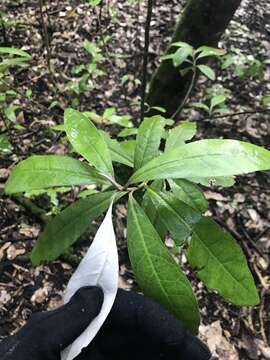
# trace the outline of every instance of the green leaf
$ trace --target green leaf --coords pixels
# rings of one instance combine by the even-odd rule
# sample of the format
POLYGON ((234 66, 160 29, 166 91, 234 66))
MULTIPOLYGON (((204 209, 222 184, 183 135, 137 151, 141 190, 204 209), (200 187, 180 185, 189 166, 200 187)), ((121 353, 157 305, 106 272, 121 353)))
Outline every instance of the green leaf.
POLYGON ((124 141, 120 142, 114 139, 111 139, 108 134, 102 131, 102 135, 104 138, 106 142, 109 149, 112 160, 112 161, 120 163, 126 165, 130 167, 133 167, 134 156, 135 146, 135 140, 124 141))
POLYGON ((198 177, 194 178, 190 178, 188 179, 192 182, 198 183, 204 186, 209 187, 216 186, 229 187, 234 185, 235 184, 235 180, 234 176, 229 176, 227 177, 221 177, 203 178, 198 177))
POLYGON ((181 47, 173 54, 173 58, 172 59, 174 67, 178 67, 179 66, 184 62, 186 61, 188 57, 192 54, 193 50, 192 48, 188 47, 181 47))
POLYGON ((218 105, 219 105, 225 102, 226 98, 224 95, 218 95, 214 96, 211 100, 211 109, 212 109, 218 105))
POLYGON ((0 54, 4 54, 13 55, 24 57, 28 59, 32 58, 31 57, 28 53, 22 50, 17 48, 1 47, 0 48, 0 54))
POLYGON ((230 234, 225 232, 211 218, 204 218, 195 226, 193 236, 189 247, 186 254, 189 262, 193 268, 198 269, 197 275, 205 284, 208 288, 216 290, 227 300, 236 305, 247 306, 255 305, 259 303, 259 299, 253 278, 248 267, 246 259, 240 247, 235 240, 230 234))
POLYGON ((12 146, 7 135, 5 134, 1 134, 0 137, 0 153, 6 154, 10 154, 12 151, 12 146))
POLYGON ((152 160, 134 173, 128 183, 133 183, 155 179, 183 178, 187 179, 196 177, 205 178, 225 177, 243 174, 256 171, 270 169, 270 152, 264 148, 245 142, 234 140, 209 139, 211 140, 202 140, 190 143, 171 150, 152 160))
POLYGON ((79 112, 75 110, 71 109, 65 109, 64 119, 65 127, 68 138, 75 150, 78 152, 95 167, 102 173, 112 175, 113 177, 113 170, 111 158, 109 150, 102 134, 98 131, 94 125, 89 119, 79 112))
POLYGON ((179 42, 172 43, 171 46, 172 47, 184 48, 188 48, 193 50, 193 48, 190 44, 183 42, 179 41, 179 42))
POLYGON ((187 180, 183 179, 178 179, 176 180, 170 180, 169 182, 172 189, 173 194, 180 200, 182 201, 194 209, 202 213, 204 213, 208 208, 208 203, 203 193, 199 187, 195 184, 187 180))
POLYGON ((163 223, 171 234, 173 238, 177 245, 182 244, 192 232, 194 226, 201 218, 201 214, 174 196, 171 192, 165 191, 157 191, 150 187, 147 190, 154 204, 157 208, 163 223))
POLYGON ((0 63, 0 67, 3 72, 6 68, 13 66, 20 65, 25 65, 25 63, 30 59, 26 58, 22 58, 16 58, 6 59, 1 62, 0 63))
POLYGON ((128 250, 133 270, 137 281, 146 295, 158 301, 180 320, 182 320, 192 333, 197 333, 199 322, 199 314, 196 300, 189 282, 167 250, 165 246, 162 242, 158 234, 145 213, 134 199, 130 196, 128 208, 127 234, 128 238, 128 250))
POLYGON ((87 40, 85 40, 83 46, 88 53, 93 57, 93 61, 90 65, 93 65, 93 62, 98 62, 105 60, 103 59, 105 58, 101 55, 101 51, 100 49, 94 42, 90 42, 87 40))
POLYGON ((45 189, 54 187, 65 186, 81 185, 98 183, 103 184, 109 183, 101 176, 97 173, 95 169, 80 161, 66 156, 54 155, 34 155, 19 163, 14 169, 8 179, 5 186, 5 193, 12 193, 25 192, 33 190, 45 189))
POLYGON ((198 65, 199 70, 207 77, 211 80, 213 80, 213 82, 216 78, 215 72, 208 66, 206 65, 198 65))
POLYGON ((90 195, 89 197, 81 199, 72 204, 65 209, 50 222, 45 228, 43 232, 40 236, 31 254, 31 260, 34 266, 38 265, 43 261, 51 261, 56 259, 68 249, 90 226, 92 221, 103 213, 109 206, 114 192, 106 192, 90 195))
POLYGON ((215 48, 206 46, 202 46, 198 48, 195 53, 199 53, 199 56, 198 54, 197 59, 205 57, 214 56, 222 56, 226 54, 226 50, 222 49, 215 48))
POLYGON ((160 145, 160 141, 164 130, 165 122, 164 118, 158 115, 149 118, 145 118, 138 130, 136 141, 135 153, 134 158, 134 166, 135 170, 139 169, 145 164, 158 155, 158 150, 160 145))
POLYGON ((262 102, 263 106, 267 107, 265 108, 270 108, 270 95, 265 95, 264 97, 263 95, 262 102))
POLYGON ((131 128, 129 129, 125 129, 118 133, 118 137, 126 137, 134 135, 137 135, 138 131, 139 130, 135 128, 131 128))
POLYGON ((115 115, 110 115, 112 116, 108 117, 107 121, 112 124, 116 124, 122 127, 129 128, 131 128, 133 125, 131 121, 131 116, 127 115, 121 115, 123 116, 115 115))
POLYGON ((179 146, 184 145, 185 142, 193 138, 193 137, 196 133, 196 123, 187 121, 185 121, 181 123, 181 124, 170 130, 169 129, 167 140, 166 139, 166 144, 165 151, 167 151, 174 148, 179 146))
POLYGON ((161 113, 165 114, 166 113, 166 109, 162 107, 154 106, 152 107, 151 108, 151 109, 159 111, 161 113))
POLYGON ((195 102, 197 103, 193 103, 193 106, 196 108, 202 109, 209 113, 210 112, 210 108, 205 104, 201 102, 195 102))
POLYGON ((232 54, 228 54, 226 55, 225 55, 223 59, 221 68, 222 70, 226 70, 228 67, 237 62, 237 56, 236 56, 232 54))
POLYGON ((4 108, 4 113, 7 119, 11 121, 11 122, 15 122, 17 118, 16 114, 16 110, 20 107, 11 105, 4 108))
MULTIPOLYGON (((161 239, 164 240, 167 232, 167 229, 162 220, 159 213, 158 208, 154 205, 148 192, 145 192, 144 197, 143 195, 142 207, 152 224, 158 233, 161 239)), ((161 191, 164 187, 164 181, 162 180, 156 180, 151 184, 151 188, 155 190, 156 191, 161 191)))
POLYGON ((132 162, 133 165, 134 161, 134 156, 136 144, 136 141, 134 140, 128 140, 120 142, 120 146, 128 155, 132 162))
POLYGON ((51 129, 55 131, 65 132, 65 125, 63 124, 58 124, 51 127, 51 129))
POLYGON ((89 5, 94 6, 92 7, 99 5, 100 4, 102 0, 88 0, 89 5))

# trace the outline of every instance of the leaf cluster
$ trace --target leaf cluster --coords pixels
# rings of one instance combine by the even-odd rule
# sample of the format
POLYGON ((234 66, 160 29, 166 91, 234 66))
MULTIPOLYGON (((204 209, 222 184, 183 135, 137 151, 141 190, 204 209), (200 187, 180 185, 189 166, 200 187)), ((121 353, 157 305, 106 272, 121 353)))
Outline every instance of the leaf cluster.
POLYGON ((128 195, 127 220, 127 232, 129 255, 137 281, 145 293, 159 301, 180 319, 196 334, 199 323, 199 314, 196 300, 189 281, 174 257, 180 251, 185 254, 186 258, 198 277, 209 289, 213 289, 230 302, 239 305, 255 305, 259 301, 257 292, 243 252, 235 239, 210 218, 203 215, 209 206, 198 184, 206 185, 210 182, 221 184, 233 184, 233 176, 260 170, 270 169, 270 152, 260 147, 242 141, 215 139, 191 141, 197 131, 194 123, 186 122, 181 123, 171 129, 167 129, 167 120, 161 116, 145 118, 137 130, 136 140, 118 141, 96 128, 93 122, 84 114, 69 108, 65 112, 64 129, 72 147, 86 160, 82 161, 66 156, 52 155, 32 156, 18 164, 12 172, 6 184, 5 190, 7 194, 68 186, 96 184, 97 188, 95 193, 80 199, 63 210, 45 227, 32 252, 31 258, 34 265, 46 260, 54 260, 62 254, 85 232, 92 222, 108 208, 112 200, 116 201, 128 195), (132 175, 126 183, 121 183, 115 174, 114 163, 120 163, 123 168, 130 169, 132 175), (165 241, 168 236, 173 239, 174 245, 172 251, 166 247, 165 241), (160 146, 162 137, 166 141, 163 151, 160 146))

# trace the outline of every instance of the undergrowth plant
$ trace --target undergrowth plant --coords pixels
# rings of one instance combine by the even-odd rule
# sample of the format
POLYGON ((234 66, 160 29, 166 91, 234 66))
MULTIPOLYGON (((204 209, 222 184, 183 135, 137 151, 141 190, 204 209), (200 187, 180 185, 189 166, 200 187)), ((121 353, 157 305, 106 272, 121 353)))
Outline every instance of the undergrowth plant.
MULTIPOLYGON (((65 85, 65 91, 69 91, 77 95, 78 95, 90 89, 94 89, 98 87, 97 83, 97 79, 106 73, 98 67, 106 60, 103 55, 100 48, 93 42, 85 40, 83 46, 90 58, 88 63, 74 66, 72 70, 72 73, 75 77, 65 85)), ((76 96, 73 100, 74 104, 80 102, 76 96)))
POLYGON ((20 107, 19 94, 14 90, 13 85, 13 77, 11 72, 11 68, 18 66, 22 67, 26 66, 31 57, 28 53, 20 49, 12 47, 0 47, 0 113, 2 122, 0 122, 0 153, 8 153, 12 152, 12 147, 9 141, 8 135, 7 133, 9 129, 15 127, 19 128, 18 124, 16 124, 16 112, 20 107))
MULTIPOLYGON (((211 81, 216 81, 216 74, 209 63, 205 63, 207 59, 216 57, 219 61, 221 71, 228 71, 229 67, 235 77, 242 78, 256 79, 263 81, 265 77, 264 71, 264 67, 269 64, 269 59, 262 61, 256 58, 252 55, 245 55, 239 49, 233 48, 228 52, 222 49, 215 48, 206 46, 202 46, 196 49, 188 43, 182 42, 177 42, 172 44, 170 53, 160 58, 163 61, 172 61, 174 67, 178 68, 181 75, 184 76, 189 73, 192 73, 190 84, 185 97, 172 117, 175 118, 179 115, 189 99, 195 84, 196 79, 199 75, 203 75, 211 81)), ((230 111, 226 105, 226 101, 228 97, 228 90, 221 87, 219 89, 214 87, 206 89, 205 101, 201 101, 193 103, 193 107, 203 110, 211 117, 217 114, 222 114, 230 111)), ((268 97, 262 95, 262 105, 267 107, 268 97)))
POLYGON ((197 332, 200 320, 197 302, 191 286, 175 255, 183 253, 198 278, 210 289, 215 291, 232 304, 243 306, 250 306, 258 304, 259 298, 252 276, 241 248, 233 237, 222 229, 213 219, 204 215, 209 206, 198 184, 206 185, 210 183, 230 185, 234 183, 234 176, 251 172, 270 169, 270 152, 263 148, 246 142, 233 140, 211 139, 192 141, 196 131, 195 123, 184 122, 172 127, 167 126, 172 123, 162 116, 146 117, 137 130, 136 139, 121 141, 111 139, 109 135, 97 129, 92 121, 84 114, 72 109, 66 109, 64 117, 64 131, 73 148, 85 160, 79 160, 68 156, 56 155, 34 155, 19 163, 12 172, 6 184, 5 190, 7 194, 81 185, 95 185, 96 192, 84 197, 73 203, 54 217, 41 234, 31 254, 32 265, 56 259, 62 254, 87 230, 91 223, 109 207, 112 200, 127 203, 127 238, 129 255, 134 273, 139 284, 144 293, 162 303, 167 309, 184 322, 193 333, 197 332), (168 248, 164 242, 169 236, 174 242, 173 248, 168 248), (116 163, 120 164, 122 171, 119 177, 116 171, 116 163), (130 175, 127 181, 123 181, 122 173, 130 175))

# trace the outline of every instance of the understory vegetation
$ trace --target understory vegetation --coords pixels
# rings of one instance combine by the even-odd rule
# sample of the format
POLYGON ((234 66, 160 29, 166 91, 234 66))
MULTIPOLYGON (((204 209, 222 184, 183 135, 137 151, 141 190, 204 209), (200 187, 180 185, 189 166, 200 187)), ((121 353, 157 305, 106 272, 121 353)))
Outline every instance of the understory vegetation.
POLYGON ((185 324, 194 335, 199 333, 207 342, 218 327, 220 338, 214 350, 219 355, 226 350, 230 359, 267 359, 269 355, 269 226, 269 183, 270 157, 269 144, 270 88, 269 83, 270 45, 265 25, 270 17, 270 4, 252 4, 248 1, 220 2, 221 20, 211 7, 211 1, 204 1, 194 10, 194 0, 173 2, 84 0, 59 3, 40 0, 35 6, 27 1, 4 0, 0 10, 1 39, 0 50, 0 104, 1 208, 0 270, 1 338, 16 330, 32 311, 54 307, 60 300, 65 284, 88 247, 104 214, 113 202, 113 216, 120 260, 120 277, 123 288, 133 288, 158 301, 185 324), (192 21, 197 12, 202 13, 199 23, 192 21), (194 34, 194 23, 201 29, 202 35, 194 34), (12 321, 11 308, 17 320, 12 321), (206 22, 209 32, 205 33, 206 22))

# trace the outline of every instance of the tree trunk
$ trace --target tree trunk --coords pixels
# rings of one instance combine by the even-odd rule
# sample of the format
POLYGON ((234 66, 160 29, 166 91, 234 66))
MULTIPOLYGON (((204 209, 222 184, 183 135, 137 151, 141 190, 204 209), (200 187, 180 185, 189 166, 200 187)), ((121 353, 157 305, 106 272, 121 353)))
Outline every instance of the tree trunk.
MULTIPOLYGON (((196 48, 203 45, 217 47, 219 41, 221 37, 241 2, 241 0, 189 0, 185 9, 177 25, 171 42, 184 41, 196 48)), ((150 89, 146 101, 151 106, 157 106, 166 108, 168 117, 172 115, 184 98, 191 80, 190 75, 182 77, 178 69, 173 66, 172 61, 163 61, 157 69, 152 78, 150 84, 150 89)), ((168 46, 167 54, 175 50, 168 46)))

